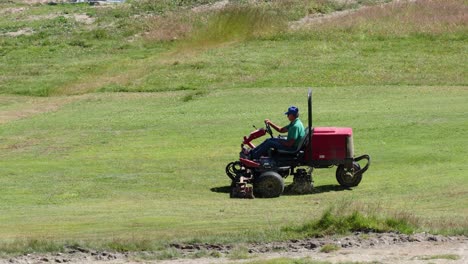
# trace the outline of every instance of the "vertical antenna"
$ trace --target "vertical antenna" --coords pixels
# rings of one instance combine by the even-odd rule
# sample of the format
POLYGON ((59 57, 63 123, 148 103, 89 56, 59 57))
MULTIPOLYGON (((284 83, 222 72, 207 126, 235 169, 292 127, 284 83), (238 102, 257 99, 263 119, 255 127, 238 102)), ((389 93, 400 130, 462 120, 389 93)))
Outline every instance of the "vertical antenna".
POLYGON ((309 133, 311 128, 312 130, 312 90, 313 89, 309 88, 308 95, 308 117, 309 133))
POLYGON ((308 93, 308 137, 310 138, 308 138, 310 153, 309 162, 312 162, 313 159, 312 154, 312 135, 313 131, 312 126, 312 88, 309 88, 308 93))

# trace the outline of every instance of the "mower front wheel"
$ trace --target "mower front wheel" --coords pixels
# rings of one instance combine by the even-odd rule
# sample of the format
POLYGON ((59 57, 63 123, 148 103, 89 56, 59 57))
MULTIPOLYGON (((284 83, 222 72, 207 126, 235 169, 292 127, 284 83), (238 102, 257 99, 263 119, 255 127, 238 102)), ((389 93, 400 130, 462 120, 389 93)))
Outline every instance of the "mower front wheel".
POLYGON ((353 162, 353 171, 346 169, 344 165, 339 165, 336 172, 336 178, 339 184, 343 187, 349 188, 352 187, 358 186, 362 179, 362 173, 353 173, 355 172, 359 172, 361 169, 360 165, 356 162, 353 162))
POLYGON ((267 198, 271 198, 278 197, 283 193, 284 189, 284 180, 277 172, 273 171, 268 171, 263 173, 254 181, 253 188, 255 197, 267 198))

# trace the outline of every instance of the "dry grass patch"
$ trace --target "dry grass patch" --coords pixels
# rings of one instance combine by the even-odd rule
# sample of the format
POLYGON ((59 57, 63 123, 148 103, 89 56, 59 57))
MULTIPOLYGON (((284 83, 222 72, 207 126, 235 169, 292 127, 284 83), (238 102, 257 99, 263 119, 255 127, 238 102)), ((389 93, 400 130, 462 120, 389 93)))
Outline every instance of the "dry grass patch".
POLYGON ((468 216, 463 218, 447 218, 431 219, 427 219, 423 223, 422 221, 421 226, 428 230, 432 230, 433 233, 448 235, 456 234, 468 236, 468 216))
POLYGON ((191 10, 181 10, 163 15, 149 17, 146 22, 147 32, 144 33, 144 39, 156 41, 168 41, 186 39, 189 46, 204 46, 235 41, 240 41, 255 37, 260 37, 273 34, 285 28, 285 20, 282 15, 274 12, 274 9, 252 5, 230 4, 222 1, 221 5, 211 5, 207 8, 198 7, 191 10))
POLYGON ((149 17, 146 22, 146 25, 148 29, 143 35, 144 38, 149 41, 172 41, 177 40, 184 39, 190 35, 193 30, 194 24, 196 19, 194 15, 190 12, 184 12, 183 14, 179 13, 170 13, 166 15, 149 17))
POLYGON ((468 23, 468 5, 462 0, 449 0, 445 1, 429 0, 417 0, 413 1, 394 1, 390 3, 380 5, 363 7, 355 11, 345 11, 317 18, 304 22, 304 26, 316 30, 331 30, 336 29, 348 32, 359 31, 372 34, 389 34, 399 36, 414 33, 439 34, 457 32, 461 30, 465 30, 468 23))

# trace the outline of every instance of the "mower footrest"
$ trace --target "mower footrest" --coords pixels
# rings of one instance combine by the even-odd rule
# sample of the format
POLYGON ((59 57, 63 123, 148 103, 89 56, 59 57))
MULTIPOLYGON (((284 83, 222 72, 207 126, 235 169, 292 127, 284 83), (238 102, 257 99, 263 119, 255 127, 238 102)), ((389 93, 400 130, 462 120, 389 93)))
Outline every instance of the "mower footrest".
POLYGON ((298 157, 304 153, 303 151, 296 152, 296 151, 279 150, 277 150, 276 153, 281 156, 296 157, 298 157))

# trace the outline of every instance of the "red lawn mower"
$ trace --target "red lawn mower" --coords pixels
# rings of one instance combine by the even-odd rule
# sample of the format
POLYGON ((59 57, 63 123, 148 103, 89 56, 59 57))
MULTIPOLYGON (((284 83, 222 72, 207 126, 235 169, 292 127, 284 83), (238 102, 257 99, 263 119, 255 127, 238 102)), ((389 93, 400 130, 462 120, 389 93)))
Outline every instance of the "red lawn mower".
POLYGON ((353 134, 352 128, 328 127, 312 127, 312 89, 308 91, 308 126, 305 135, 301 140, 297 149, 287 151, 283 150, 270 149, 268 155, 255 160, 249 158, 248 150, 255 148, 251 141, 267 134, 273 137, 272 131, 269 125, 265 123, 265 128, 257 129, 243 139, 239 160, 229 163, 226 167, 226 174, 232 180, 230 198, 252 198, 256 197, 271 198, 280 196, 285 189, 284 179, 290 175, 294 176, 293 183, 289 186, 293 192, 303 194, 312 192, 312 173, 314 169, 336 167, 336 179, 341 186, 347 188, 358 186, 362 179, 363 173, 370 167, 370 156, 366 154, 354 158, 353 134), (362 169, 358 161, 367 160, 366 164, 362 169))

